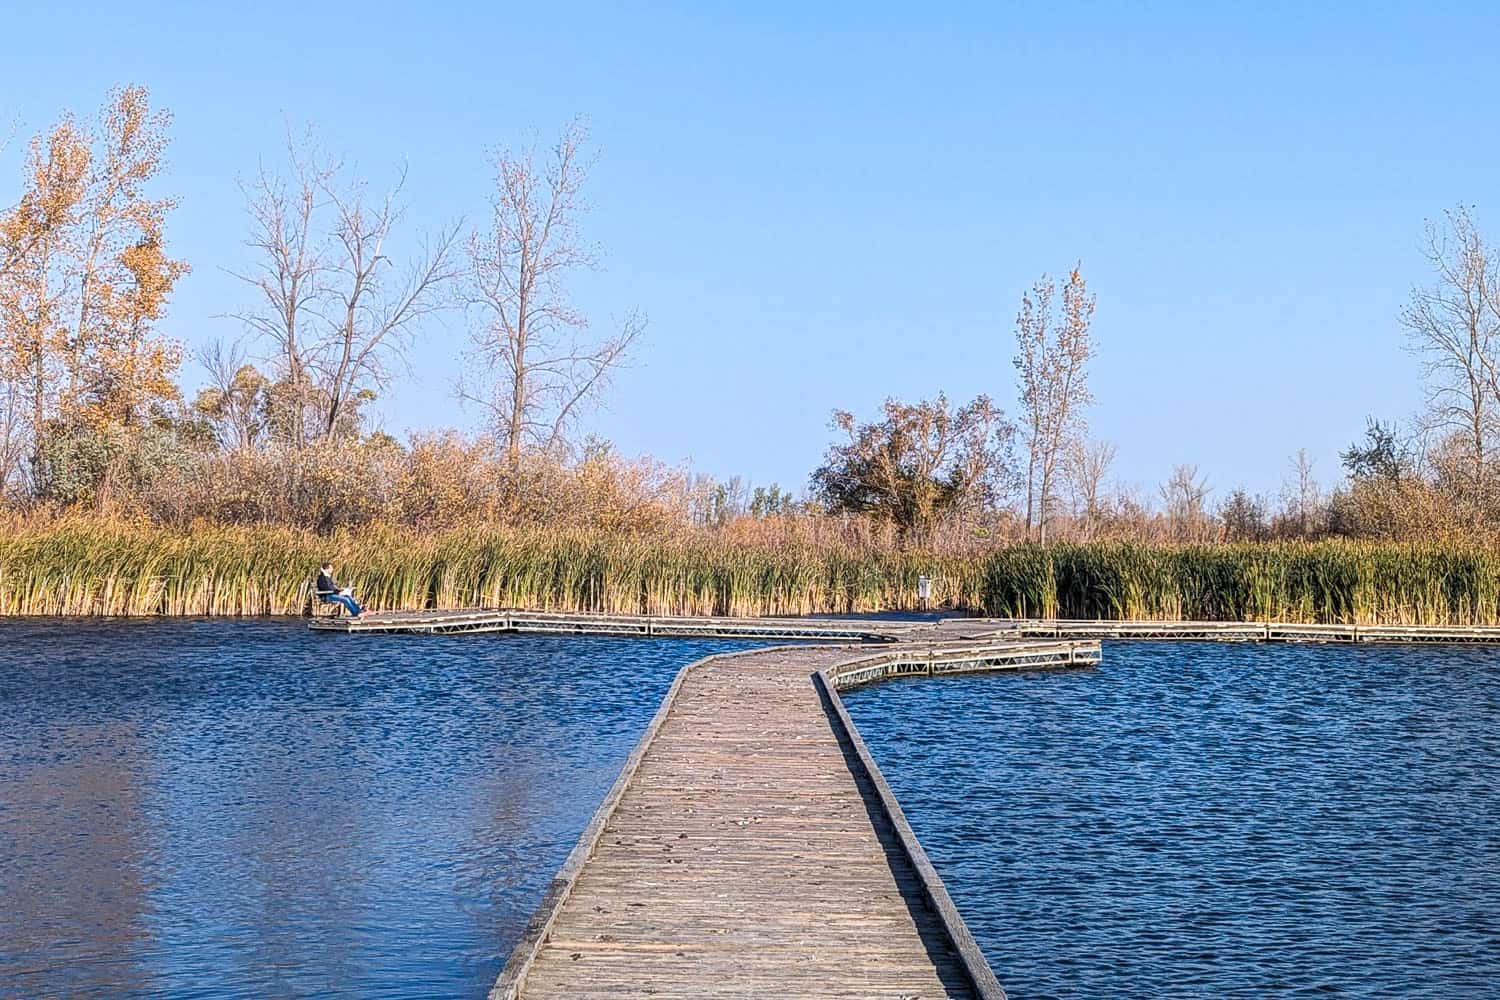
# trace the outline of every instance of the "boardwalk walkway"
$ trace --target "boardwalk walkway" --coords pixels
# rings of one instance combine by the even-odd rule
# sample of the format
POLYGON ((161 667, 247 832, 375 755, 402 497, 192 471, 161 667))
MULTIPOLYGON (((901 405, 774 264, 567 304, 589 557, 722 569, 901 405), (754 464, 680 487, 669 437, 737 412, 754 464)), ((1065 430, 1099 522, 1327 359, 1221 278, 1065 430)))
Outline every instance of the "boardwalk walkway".
POLYGON ((368 613, 358 620, 326 614, 310 619, 311 629, 347 633, 421 633, 512 632, 763 638, 868 641, 922 641, 938 636, 956 637, 1023 638, 1398 643, 1475 643, 1500 645, 1500 627, 1448 625, 1374 625, 1215 621, 1152 621, 950 618, 938 622, 894 619, 631 616, 570 612, 544 612, 509 609, 463 609, 368 613))
POLYGON ((893 646, 796 646, 711 657, 683 671, 545 899, 490 995, 495 1000, 546 998, 851 998, 1004 1000, 1002 991, 844 711, 836 690, 888 676, 1044 666, 1092 665, 1098 658, 1098 642, 999 640, 950 625, 930 628, 893 646))
MULTIPOLYGON (((851 656, 849 650, 785 648, 711 659, 686 674, 563 902, 526 970, 514 958, 493 995, 533 998, 708 997, 931 998, 977 995, 941 919, 928 907, 921 884, 867 776, 851 765, 850 747, 831 718, 809 673, 851 656)), ((520 962, 535 941, 518 948, 520 962)))
POLYGON ((1100 638, 1345 642, 1500 642, 1500 629, 1339 626, 1274 623, 787 619, 633 617, 500 609, 400 613, 313 621, 313 628, 347 632, 531 632, 719 636, 864 642, 862 647, 798 646, 710 657, 680 674, 650 727, 551 887, 491 993, 492 1000, 643 998, 873 998, 929 1000, 946 997, 1004 1000, 1001 990, 843 708, 838 690, 893 676, 1096 663, 1100 638))

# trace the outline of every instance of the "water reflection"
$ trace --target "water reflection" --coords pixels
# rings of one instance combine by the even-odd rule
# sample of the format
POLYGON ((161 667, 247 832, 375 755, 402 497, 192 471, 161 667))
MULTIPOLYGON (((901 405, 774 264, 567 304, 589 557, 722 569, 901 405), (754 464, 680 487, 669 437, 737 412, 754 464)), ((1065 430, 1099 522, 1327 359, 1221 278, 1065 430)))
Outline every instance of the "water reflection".
POLYGON ((301 622, 19 622, 0 625, 0 994, 126 996, 481 996, 680 665, 738 643, 567 637, 347 637, 310 635, 301 622))
POLYGON ((148 967, 139 958, 150 945, 148 883, 150 841, 147 835, 140 764, 149 765, 135 723, 74 720, 41 735, 24 757, 0 753, 0 911, 0 955, 12 956, 0 982, 24 992, 47 982, 59 993, 107 992, 116 987, 144 990, 152 985, 148 967))

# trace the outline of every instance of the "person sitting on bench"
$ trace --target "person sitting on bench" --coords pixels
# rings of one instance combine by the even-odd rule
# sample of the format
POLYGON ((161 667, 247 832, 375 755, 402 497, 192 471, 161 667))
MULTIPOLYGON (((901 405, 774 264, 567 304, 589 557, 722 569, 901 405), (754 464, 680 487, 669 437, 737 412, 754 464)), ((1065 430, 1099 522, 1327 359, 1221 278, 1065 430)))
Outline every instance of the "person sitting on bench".
POLYGON ((359 618, 364 611, 353 597, 350 589, 339 586, 333 579, 333 565, 325 562, 320 568, 315 588, 315 594, 322 603, 336 603, 348 610, 353 618, 359 618))

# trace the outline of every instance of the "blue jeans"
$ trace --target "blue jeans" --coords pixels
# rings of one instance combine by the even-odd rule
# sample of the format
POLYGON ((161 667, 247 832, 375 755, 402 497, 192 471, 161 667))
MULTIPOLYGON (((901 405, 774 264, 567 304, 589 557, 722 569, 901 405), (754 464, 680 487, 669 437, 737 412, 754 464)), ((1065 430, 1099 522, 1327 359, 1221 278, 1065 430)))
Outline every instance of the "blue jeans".
POLYGON ((341 605, 353 615, 360 615, 362 612, 362 608, 352 596, 337 594, 323 595, 321 599, 323 603, 336 603, 341 605))

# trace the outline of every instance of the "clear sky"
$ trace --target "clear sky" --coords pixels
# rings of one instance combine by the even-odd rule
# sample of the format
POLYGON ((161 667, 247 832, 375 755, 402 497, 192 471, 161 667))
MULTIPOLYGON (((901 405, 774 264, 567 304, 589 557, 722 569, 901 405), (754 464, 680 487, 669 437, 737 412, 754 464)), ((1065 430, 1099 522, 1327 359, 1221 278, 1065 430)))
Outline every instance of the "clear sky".
MULTIPOLYGON (((554 135, 575 114, 588 117, 599 151, 585 232, 606 250, 605 269, 578 282, 576 300, 602 326, 636 306, 650 314, 648 337, 591 426, 628 453, 649 452, 699 471, 801 489, 827 443, 830 408, 872 413, 884 397, 990 394, 1014 411, 1013 322, 1021 294, 1042 271, 1063 272, 1078 259, 1097 294, 1094 435, 1118 444, 1117 477, 1152 491, 1177 462, 1197 463, 1221 498, 1236 485, 1275 492, 1295 449, 1306 446, 1325 485, 1338 477, 1337 451, 1361 433, 1365 416, 1408 417, 1420 404, 1415 361, 1405 353, 1396 311, 1425 272, 1418 246, 1424 220, 1462 200, 1500 234, 1499 17, 1490 3, 1128 3, 627 5, 452 3, 0 3, 0 114, 18 119, 21 140, 69 109, 91 112, 113 84, 141 82, 175 115, 169 186, 183 201, 167 232, 172 249, 195 267, 174 301, 167 330, 191 345, 240 332, 224 315, 247 302, 227 270, 243 263, 244 211, 235 180, 278 151, 287 121, 316 123, 327 143, 377 183, 405 161, 410 220, 431 227, 460 216, 481 222, 490 181, 486 149, 554 135)), ((381 406, 385 429, 475 424, 451 393, 465 331, 457 316, 423 329, 410 375, 381 406)), ((17 189, 21 141, 0 155, 2 201, 17 189)))

